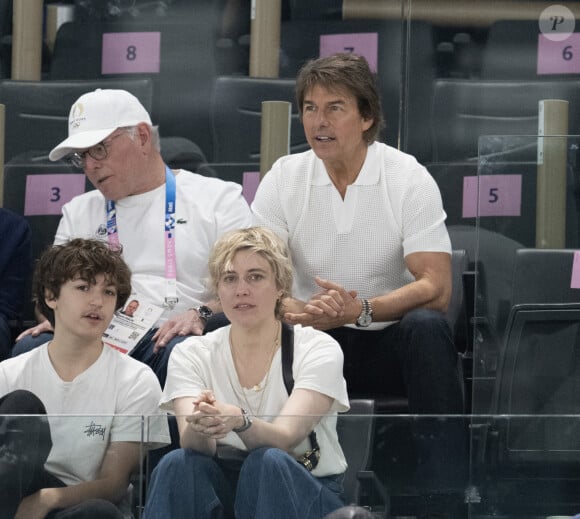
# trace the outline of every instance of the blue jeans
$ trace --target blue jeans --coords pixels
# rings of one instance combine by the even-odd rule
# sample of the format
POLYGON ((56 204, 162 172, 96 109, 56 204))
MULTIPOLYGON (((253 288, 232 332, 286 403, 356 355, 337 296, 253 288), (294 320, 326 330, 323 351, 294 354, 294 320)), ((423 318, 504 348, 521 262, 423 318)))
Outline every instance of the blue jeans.
MULTIPOLYGON (((152 338, 157 329, 150 329, 144 336, 130 354, 132 357, 150 366, 157 376, 163 389, 167 374, 167 367, 170 354, 175 345, 181 342, 189 336, 176 336, 163 348, 156 353, 153 352, 154 344, 152 338)), ((12 350, 12 357, 13 357, 31 350, 53 339, 53 333, 43 333, 35 337, 29 335, 16 342, 12 350)))
POLYGON ((260 448, 250 452, 242 465, 236 487, 235 478, 229 478, 214 458, 199 453, 190 449, 180 449, 172 451, 163 457, 153 472, 146 502, 144 519, 220 519, 234 517, 234 510, 236 519, 321 519, 329 513, 343 506, 340 496, 342 491, 341 476, 316 478, 286 453, 276 448, 260 448))

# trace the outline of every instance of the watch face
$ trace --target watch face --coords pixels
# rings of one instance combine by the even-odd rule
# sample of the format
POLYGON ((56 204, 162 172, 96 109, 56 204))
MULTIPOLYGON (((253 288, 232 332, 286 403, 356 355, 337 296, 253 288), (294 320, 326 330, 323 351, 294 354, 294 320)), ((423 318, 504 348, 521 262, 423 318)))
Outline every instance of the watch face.
POLYGON ((206 320, 210 318, 213 314, 213 312, 209 307, 205 306, 200 306, 197 310, 200 317, 206 320))
POLYGON ((372 319, 371 315, 364 313, 366 314, 361 315, 357 320, 357 325, 362 327, 366 327, 370 325, 372 321, 372 319))

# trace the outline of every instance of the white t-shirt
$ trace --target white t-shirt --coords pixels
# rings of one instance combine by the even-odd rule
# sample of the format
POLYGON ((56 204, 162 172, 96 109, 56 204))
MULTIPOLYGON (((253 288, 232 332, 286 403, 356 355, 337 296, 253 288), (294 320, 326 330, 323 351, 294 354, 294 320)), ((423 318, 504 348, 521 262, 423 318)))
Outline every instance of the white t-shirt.
MULTIPOLYGON (((355 182, 348 186, 344 201, 331 181, 323 163, 312 150, 278 159, 261 181, 252 205, 255 224, 268 226, 285 239, 291 251, 295 272, 293 296, 305 301, 320 290, 313 279, 317 276, 339 283, 348 290, 356 290, 359 297, 370 298, 389 293, 415 280, 404 263, 405 256, 415 252, 451 252, 451 245, 445 224, 446 217, 438 187, 426 169, 411 156, 381 143, 376 142, 368 147, 366 159, 355 182)), ((381 329, 392 323, 373 322, 368 329, 381 329)))
MULTIPOLYGON (((168 366, 168 374, 161 401, 162 409, 173 410, 173 399, 181 397, 196 397, 203 389, 212 389, 218 401, 243 407, 267 421, 273 421, 289 398, 283 381, 280 348, 272 361, 269 373, 264 379, 268 384, 260 391, 245 389, 245 397, 238 379, 231 353, 229 339, 230 325, 203 336, 190 338, 177 345, 172 352, 168 366)), ((294 360, 293 364, 294 388, 310 389, 334 398, 334 402, 328 415, 321 419, 315 430, 321 451, 321 458, 313 474, 318 477, 343 473, 346 469, 346 461, 338 440, 336 429, 336 414, 350 409, 343 372, 343 353, 338 343, 328 335, 312 328, 296 325, 294 329, 294 360)), ((220 443, 228 444, 243 450, 245 445, 236 433, 230 432, 220 443)), ((310 449, 310 442, 307 438, 294 449, 293 454, 298 457, 310 449)))
POLYGON ((68 485, 95 480, 101 466, 106 450, 111 442, 141 442, 144 433, 143 449, 157 448, 170 443, 167 417, 158 408, 161 389, 158 379, 148 366, 105 345, 97 361, 70 382, 63 381, 55 371, 49 357, 46 343, 38 348, 0 363, 0 396, 18 389, 31 390, 43 403, 47 412, 53 444, 45 468, 68 485), (145 420, 145 431, 143 431, 143 416, 152 417, 145 420))
MULTIPOLYGON (((226 231, 247 227, 252 223, 251 212, 241 193, 241 185, 180 170, 176 177, 175 236, 178 303, 171 313, 177 314, 207 301, 208 257, 213 244, 226 231)), ((123 255, 132 272, 132 287, 135 292, 161 307, 165 297, 165 236, 164 231, 165 209, 165 184, 149 192, 124 198, 116 202, 116 214, 119 240, 123 248, 123 255)), ((74 198, 61 209, 63 215, 55 236, 55 243, 59 244, 77 237, 107 239, 105 198, 97 189, 74 198)), ((160 320, 165 321, 171 312, 167 309, 160 320)))

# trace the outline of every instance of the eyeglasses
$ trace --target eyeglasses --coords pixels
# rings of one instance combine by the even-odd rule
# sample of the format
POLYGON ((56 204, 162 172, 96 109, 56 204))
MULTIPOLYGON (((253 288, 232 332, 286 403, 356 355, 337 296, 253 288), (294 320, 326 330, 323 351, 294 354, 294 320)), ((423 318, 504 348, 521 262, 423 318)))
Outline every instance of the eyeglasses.
POLYGON ((72 164, 78 168, 84 169, 87 155, 88 155, 95 160, 101 161, 107 158, 109 153, 108 147, 114 139, 126 133, 134 134, 134 127, 124 129, 119 133, 97 144, 82 152, 78 152, 74 153, 69 157, 72 164))

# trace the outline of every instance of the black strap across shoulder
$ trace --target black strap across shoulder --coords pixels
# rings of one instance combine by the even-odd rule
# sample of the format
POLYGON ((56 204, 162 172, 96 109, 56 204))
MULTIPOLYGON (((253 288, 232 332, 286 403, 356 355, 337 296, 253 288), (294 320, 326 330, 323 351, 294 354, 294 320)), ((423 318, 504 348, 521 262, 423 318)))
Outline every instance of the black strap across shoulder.
MULTIPOLYGON (((289 396, 294 388, 294 381, 292 368, 293 364, 294 342, 294 330, 292 326, 282 322, 281 339, 282 371, 284 383, 289 396)), ((306 467, 310 471, 314 469, 317 465, 320 457, 320 449, 316 438, 316 434, 313 430, 309 435, 311 446, 311 450, 307 451, 298 461, 306 467)))
POLYGON ((293 389, 294 384, 293 371, 292 373, 293 359, 294 331, 293 326, 283 323, 282 322, 281 339, 282 369, 284 382, 288 395, 290 395, 293 389))

